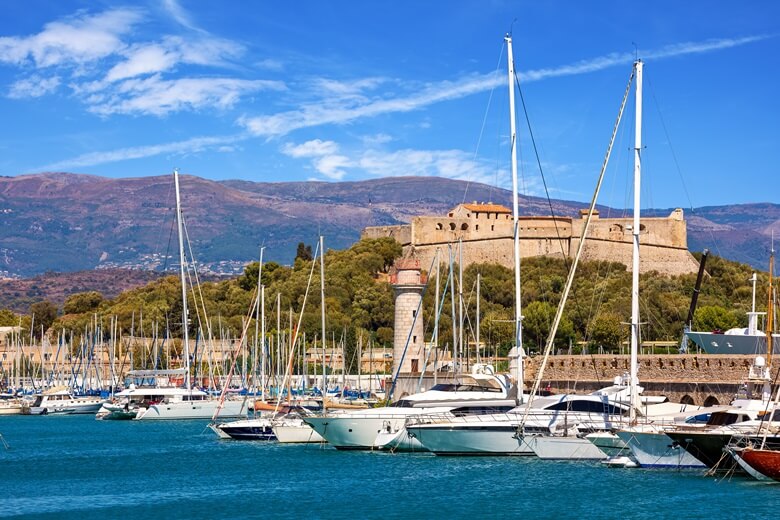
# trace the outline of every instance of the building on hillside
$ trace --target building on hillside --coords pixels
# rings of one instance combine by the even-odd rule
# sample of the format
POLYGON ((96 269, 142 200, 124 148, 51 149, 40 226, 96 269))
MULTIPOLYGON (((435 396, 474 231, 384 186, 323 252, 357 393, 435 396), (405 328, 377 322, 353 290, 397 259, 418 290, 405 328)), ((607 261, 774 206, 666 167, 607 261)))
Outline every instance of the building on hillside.
MULTIPOLYGON (((413 258, 426 268, 430 265, 437 250, 462 239, 464 265, 483 262, 498 263, 511 268, 513 264, 513 222, 511 210, 499 204, 473 202, 459 205, 443 216, 415 216, 409 224, 370 227, 363 229, 362 238, 393 237, 404 247, 404 258, 413 258)), ((640 246, 641 250, 640 273, 655 271, 669 276, 696 272, 699 264, 687 249, 687 230, 682 209, 676 209, 667 217, 642 218, 640 230, 640 246)), ((581 210, 579 217, 524 216, 519 218, 519 229, 521 257, 548 256, 573 258, 581 239, 588 210, 581 210)), ((621 262, 631 269, 632 247, 632 217, 600 218, 597 210, 592 219, 582 259, 621 262)))

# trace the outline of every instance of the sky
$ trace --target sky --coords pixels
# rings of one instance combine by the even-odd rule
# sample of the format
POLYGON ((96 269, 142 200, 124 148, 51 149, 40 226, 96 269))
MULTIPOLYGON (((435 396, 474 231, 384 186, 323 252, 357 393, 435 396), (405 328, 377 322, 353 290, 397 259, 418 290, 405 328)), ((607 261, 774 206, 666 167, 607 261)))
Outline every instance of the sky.
MULTIPOLYGON (((213 180, 292 181, 354 181, 391 176, 439 176, 511 188, 506 34, 510 32, 519 84, 517 111, 521 193, 564 199, 590 201, 635 56, 644 61, 642 207, 664 208, 779 201, 780 176, 774 151, 780 141, 777 99, 780 3, 773 1, 520 1, 401 0, 389 2, 299 0, 294 2, 152 0, 131 2, 27 0, 0 4, 0 176, 59 171, 114 177, 139 177, 170 173, 173 169, 213 180)), ((630 206, 634 109, 629 101, 599 202, 620 208, 630 206)))

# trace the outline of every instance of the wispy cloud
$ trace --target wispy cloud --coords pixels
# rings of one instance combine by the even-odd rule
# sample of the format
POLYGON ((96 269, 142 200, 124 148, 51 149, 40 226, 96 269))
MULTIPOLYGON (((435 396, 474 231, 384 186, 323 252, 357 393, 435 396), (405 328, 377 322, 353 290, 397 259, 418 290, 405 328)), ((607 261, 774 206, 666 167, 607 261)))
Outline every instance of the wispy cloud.
POLYGON ((33 76, 16 82, 11 85, 8 93, 8 97, 15 99, 31 98, 40 97, 56 90, 60 83, 60 78, 56 76, 46 78, 34 74, 33 76))
POLYGON ((162 5, 163 9, 178 23, 183 26, 192 30, 200 30, 193 22, 189 13, 179 4, 177 0, 163 0, 162 5))
MULTIPOLYGON (((327 178, 333 180, 339 180, 345 177, 348 171, 375 176, 434 176, 494 184, 496 173, 494 167, 461 150, 422 150, 406 149, 394 151, 387 151, 375 149, 357 152, 351 156, 349 152, 344 152, 336 142, 316 139, 299 144, 287 143, 281 147, 281 152, 293 158, 308 159, 314 169, 327 178)), ((499 177, 506 176, 504 172, 499 172, 499 177)))
MULTIPOLYGON (((303 104, 299 109, 268 115, 242 118, 239 122, 255 135, 266 137, 282 136, 299 129, 331 124, 345 124, 360 119, 386 114, 407 112, 422 109, 433 104, 454 100, 493 89, 503 84, 505 78, 494 73, 469 75, 456 80, 429 84, 419 91, 406 96, 386 99, 367 99, 356 104, 354 96, 342 103, 332 97, 326 97, 315 103, 303 104)), ((579 75, 606 69, 633 61, 633 53, 612 53, 607 55, 556 67, 530 70, 519 74, 522 81, 527 83, 557 77, 579 75)), ((662 59, 691 54, 710 52, 752 43, 770 37, 762 35, 733 39, 723 39, 675 44, 642 53, 645 59, 662 59)), ((356 90, 376 86, 377 78, 372 78, 366 84, 356 81, 328 89, 338 95, 348 91, 348 86, 356 90)))
POLYGON ((115 9, 94 15, 87 15, 81 12, 67 19, 46 24, 43 31, 35 35, 27 37, 0 37, 0 61, 18 65, 30 63, 39 68, 67 65, 83 65, 103 58, 121 50, 125 46, 120 37, 129 33, 142 19, 141 11, 131 9, 115 9))
POLYGON ((249 138, 244 133, 239 135, 215 137, 197 137, 181 141, 148 146, 130 147, 109 151, 87 153, 74 158, 46 165, 37 169, 37 171, 58 171, 70 169, 143 158, 166 154, 173 155, 184 155, 202 152, 211 149, 223 152, 231 151, 233 144, 249 138))
POLYGON ((198 109, 206 107, 214 107, 222 109, 230 108, 245 94, 267 90, 282 90, 286 88, 282 82, 266 80, 246 80, 223 78, 190 78, 166 80, 157 74, 150 77, 127 80, 119 84, 116 90, 105 93, 95 93, 89 99, 91 111, 100 115, 123 114, 150 114, 159 116, 186 109, 198 109))
MULTIPOLYGON (((234 106, 241 97, 262 91, 286 89, 281 81, 224 77, 221 73, 210 76, 201 72, 197 77, 184 77, 178 69, 181 64, 233 69, 235 61, 245 53, 244 47, 234 42, 214 37, 199 29, 195 38, 179 35, 162 35, 157 41, 137 42, 124 42, 132 38, 134 27, 145 20, 145 12, 131 9, 114 9, 96 15, 81 11, 66 19, 47 24, 41 32, 32 36, 0 38, 0 61, 19 66, 22 77, 13 84, 8 93, 10 98, 36 97, 50 93, 65 85, 85 104, 88 111, 105 116, 113 114, 133 114, 163 116, 172 112, 210 107, 225 109, 234 106)), ((164 7, 180 24, 195 29, 187 14, 175 0, 166 0, 164 7)))

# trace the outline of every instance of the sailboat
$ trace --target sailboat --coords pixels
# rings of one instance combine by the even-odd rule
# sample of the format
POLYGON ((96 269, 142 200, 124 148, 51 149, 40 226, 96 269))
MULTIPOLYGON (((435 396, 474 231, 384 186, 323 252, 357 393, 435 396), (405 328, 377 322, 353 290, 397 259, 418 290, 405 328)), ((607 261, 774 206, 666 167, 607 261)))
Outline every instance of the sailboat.
MULTIPOLYGON (((439 454, 474 454, 537 455, 547 458, 605 458, 604 454, 589 442, 577 436, 592 430, 612 429, 625 420, 639 402, 636 380, 636 355, 632 359, 632 377, 616 379, 615 384, 587 396, 566 395, 532 400, 539 388, 539 377, 530 393, 528 402, 506 414, 416 421, 406 427, 430 451, 439 454)), ((515 248, 516 348, 519 355, 517 361, 517 380, 522 382, 522 333, 520 307, 520 286, 518 229, 515 225, 515 248)), ((514 115, 514 67, 512 59, 511 37, 507 35, 509 67, 510 109, 511 115, 513 185, 515 189, 514 214, 517 223, 517 196, 514 115)), ((638 220, 638 188, 635 195, 634 254, 634 300, 632 325, 638 339, 638 235, 640 227, 638 220)), ((582 249, 584 239, 580 244, 550 334, 540 375, 553 344, 555 333, 582 249)), ((594 196, 585 226, 586 231, 591 217, 628 92, 627 89, 594 196)), ((641 122, 641 84, 637 116, 641 122)), ((637 166, 635 173, 638 178, 638 151, 637 147, 637 166)), ((641 75, 641 62, 637 63, 641 75)))
MULTIPOLYGON (((156 395, 162 394, 162 399, 156 402, 147 402, 145 407, 138 407, 134 420, 207 419, 211 419, 218 410, 222 417, 241 417, 246 415, 246 407, 244 401, 223 400, 215 399, 204 391, 193 388, 191 382, 191 362, 189 348, 187 287, 186 272, 187 266, 184 245, 184 234, 179 183, 179 173, 177 168, 174 172, 174 178, 178 234, 182 307, 183 356, 184 362, 184 388, 166 392, 156 388, 156 395)), ((141 395, 145 393, 138 388, 133 387, 126 389, 124 396, 121 391, 118 396, 123 397, 132 402, 133 395, 141 395)))

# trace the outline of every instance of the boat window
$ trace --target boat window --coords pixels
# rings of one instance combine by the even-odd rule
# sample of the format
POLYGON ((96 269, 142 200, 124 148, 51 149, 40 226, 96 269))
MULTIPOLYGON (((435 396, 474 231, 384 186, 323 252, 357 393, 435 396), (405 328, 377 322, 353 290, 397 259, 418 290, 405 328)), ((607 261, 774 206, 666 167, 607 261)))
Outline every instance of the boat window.
POLYGON ((410 401, 403 399, 402 399, 391 405, 391 406, 395 407, 404 408, 409 408, 413 407, 413 403, 410 401))
POLYGON ((725 412, 713 412, 711 417, 707 424, 710 425, 720 426, 733 424, 740 421, 741 415, 725 412))
POLYGON ((687 418, 684 423, 691 424, 706 424, 710 418, 711 414, 709 413, 701 414, 687 418))
POLYGON ((445 392, 454 391, 457 387, 457 385, 453 384, 448 384, 440 383, 435 385, 429 390, 436 391, 441 391, 445 392))
POLYGON ((621 415, 625 412, 623 409, 612 404, 595 401, 574 400, 572 401, 565 401, 556 403, 545 409, 552 410, 570 411, 577 412, 596 413, 600 414, 621 415))

